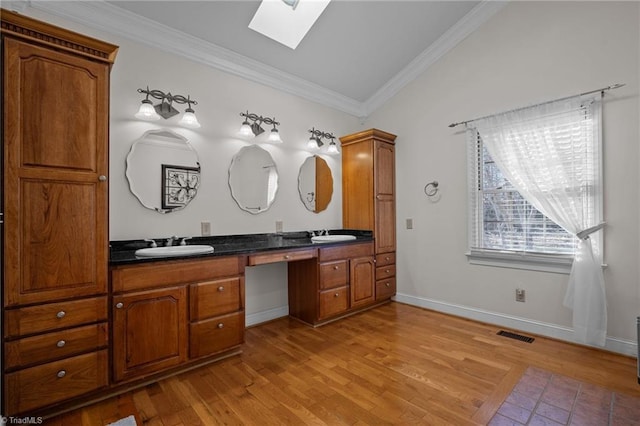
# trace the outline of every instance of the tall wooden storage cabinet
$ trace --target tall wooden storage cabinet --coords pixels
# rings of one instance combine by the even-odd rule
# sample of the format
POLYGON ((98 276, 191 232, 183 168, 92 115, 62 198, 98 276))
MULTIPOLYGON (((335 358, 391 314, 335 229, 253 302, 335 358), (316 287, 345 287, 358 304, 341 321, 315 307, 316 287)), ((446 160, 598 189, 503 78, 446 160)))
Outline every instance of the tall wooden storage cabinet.
POLYGON ((117 51, 115 46, 31 19, 2 9, 1 21, 3 105, 2 211, 4 222, 2 229, 3 337, 4 351, 3 415, 32 413, 44 407, 94 391, 108 385, 108 327, 107 318, 108 242, 108 149, 109 73, 117 51))
POLYGON ((348 229, 373 230, 375 242, 376 271, 375 276, 376 283, 375 294, 375 301, 387 299, 394 295, 396 291, 395 268, 396 234, 395 199, 395 135, 376 129, 372 129, 339 138, 342 145, 343 227, 348 229))

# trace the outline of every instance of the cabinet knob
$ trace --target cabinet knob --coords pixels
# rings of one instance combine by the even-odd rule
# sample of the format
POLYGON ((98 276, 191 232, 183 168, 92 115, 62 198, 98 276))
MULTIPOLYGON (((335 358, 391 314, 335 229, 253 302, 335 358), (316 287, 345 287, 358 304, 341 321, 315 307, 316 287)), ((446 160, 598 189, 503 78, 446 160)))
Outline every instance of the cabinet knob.
POLYGON ((220 292, 224 291, 224 287, 223 286, 219 286, 217 290, 220 292))
POLYGON ((124 307, 122 306, 124 306, 122 302, 120 302, 115 305, 117 309, 120 309, 124 307))
POLYGON ((216 326, 220 329, 224 328, 224 324, 222 323, 220 323, 216 326))
POLYGON ((100 175, 98 178, 99 181, 101 182, 105 182, 107 179, 108 178, 104 175, 100 175))
POLYGON ((290 257, 289 255, 285 255, 284 258, 285 259, 287 260, 291 258, 290 257))
POLYGON ((66 345, 66 341, 65 340, 61 340, 57 342, 56 346, 59 348, 61 348, 65 346, 66 345))
POLYGON ((59 311, 56 315, 57 318, 60 319, 64 318, 66 314, 66 312, 64 311, 59 311))
POLYGON ((338 270, 340 268, 338 266, 334 266, 333 268, 334 270, 338 270))
POLYGON ((384 285, 386 285, 386 287, 390 287, 390 283, 388 282, 384 285))
POLYGON ((385 260, 388 261, 390 260, 390 257, 385 257, 385 260))
POLYGON ((377 200, 381 200, 381 196, 379 195, 377 195, 376 198, 377 200))
POLYGON ((334 297, 339 297, 339 293, 335 293, 334 297))
POLYGON ((58 378, 62 378, 66 376, 66 372, 65 370, 61 370, 57 372, 57 376, 58 378))
POLYGON ((385 270, 386 273, 390 273, 390 270, 388 269, 385 270))

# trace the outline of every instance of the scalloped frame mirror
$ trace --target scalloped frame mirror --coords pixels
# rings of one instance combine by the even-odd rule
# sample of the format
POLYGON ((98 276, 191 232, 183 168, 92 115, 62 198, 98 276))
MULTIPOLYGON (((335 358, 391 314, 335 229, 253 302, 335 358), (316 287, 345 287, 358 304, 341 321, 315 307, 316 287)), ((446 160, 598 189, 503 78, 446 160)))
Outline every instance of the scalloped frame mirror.
POLYGON ((306 209, 312 212, 317 213, 325 210, 330 203, 333 193, 333 178, 331 170, 325 160, 317 155, 314 155, 307 158, 301 166, 298 177, 298 189, 300 198, 306 209))
POLYGON ((196 196, 200 183, 200 174, 201 170, 198 153, 185 137, 168 129, 156 129, 147 131, 140 138, 133 142, 126 160, 126 175, 131 193, 137 198, 144 207, 160 213, 169 213, 181 210, 187 206, 196 196))
POLYGON ((229 170, 229 185, 232 197, 241 209, 252 214, 259 214, 269 209, 275 200, 278 189, 278 183, 279 179, 277 167, 270 153, 257 145, 250 145, 242 148, 233 158, 229 170))

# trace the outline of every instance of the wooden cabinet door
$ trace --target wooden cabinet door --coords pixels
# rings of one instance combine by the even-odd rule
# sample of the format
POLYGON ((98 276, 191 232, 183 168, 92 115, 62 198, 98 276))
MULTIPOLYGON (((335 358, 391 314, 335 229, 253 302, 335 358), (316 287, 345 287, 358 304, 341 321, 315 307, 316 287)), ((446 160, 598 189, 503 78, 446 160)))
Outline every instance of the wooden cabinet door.
POLYGON ((365 257, 350 260, 350 293, 351 297, 350 302, 351 308, 355 308, 375 302, 375 280, 374 276, 375 272, 374 261, 373 257, 365 257))
POLYGON ((187 358, 187 287, 175 287, 166 289, 151 290, 115 296, 113 298, 113 357, 114 379, 120 381, 152 373, 184 362, 187 358))
POLYGON ((106 293, 108 258, 107 181, 109 66, 74 55, 46 49, 7 37, 3 37, 3 69, 4 75, 3 98, 4 122, 3 147, 4 247, 4 304, 10 306, 106 293))
POLYGON ((392 252, 396 250, 395 185, 395 147, 391 144, 380 142, 376 142, 375 167, 376 185, 375 208, 375 237, 376 253, 392 252))

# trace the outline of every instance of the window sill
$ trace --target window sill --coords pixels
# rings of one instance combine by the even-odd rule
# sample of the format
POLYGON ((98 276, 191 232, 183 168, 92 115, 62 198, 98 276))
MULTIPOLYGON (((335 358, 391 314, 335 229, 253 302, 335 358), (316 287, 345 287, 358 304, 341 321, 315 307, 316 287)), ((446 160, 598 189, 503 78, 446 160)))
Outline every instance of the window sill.
POLYGON ((537 271, 564 274, 570 274, 573 261, 573 257, 564 255, 545 255, 525 254, 509 252, 485 251, 473 250, 466 254, 469 264, 488 266, 537 271))

